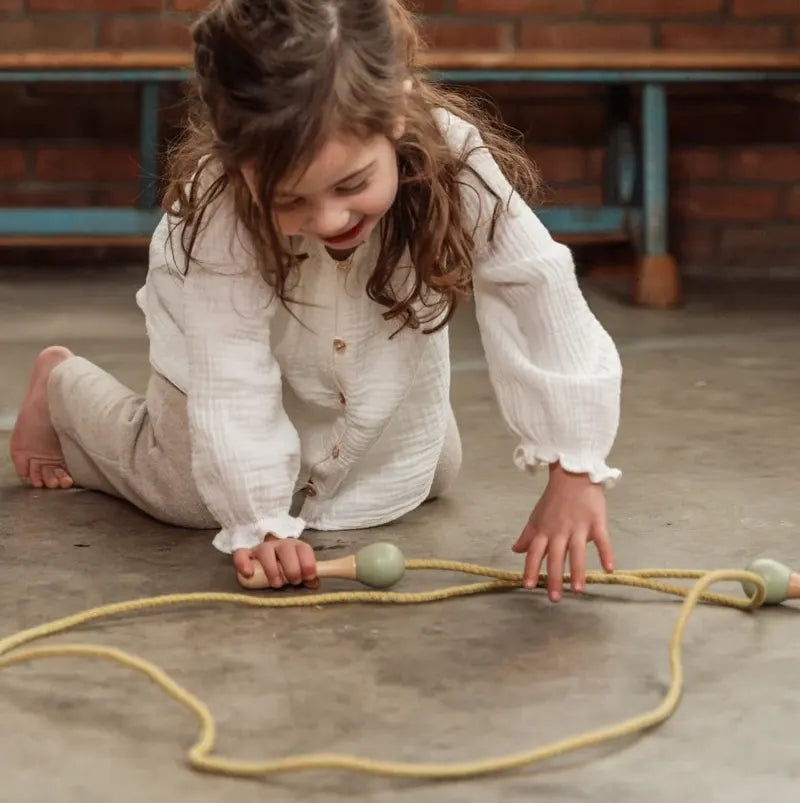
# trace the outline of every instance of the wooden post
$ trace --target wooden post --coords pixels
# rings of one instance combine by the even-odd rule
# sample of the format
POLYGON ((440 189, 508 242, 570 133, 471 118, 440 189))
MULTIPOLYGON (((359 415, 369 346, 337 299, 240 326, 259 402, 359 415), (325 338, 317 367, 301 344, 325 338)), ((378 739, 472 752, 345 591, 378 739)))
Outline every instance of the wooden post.
POLYGON ((637 272, 634 291, 634 302, 645 307, 668 308, 679 306, 683 301, 682 284, 676 261, 668 252, 668 115, 665 85, 661 84, 646 84, 642 91, 642 163, 643 185, 643 252, 637 272))

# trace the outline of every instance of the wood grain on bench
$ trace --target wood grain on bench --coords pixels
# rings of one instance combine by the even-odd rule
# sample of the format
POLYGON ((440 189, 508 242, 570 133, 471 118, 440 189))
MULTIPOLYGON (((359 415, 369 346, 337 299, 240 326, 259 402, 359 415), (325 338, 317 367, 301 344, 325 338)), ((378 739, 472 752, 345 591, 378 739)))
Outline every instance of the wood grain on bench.
POLYGON ((74 247, 78 248, 95 247, 102 247, 117 248, 122 247, 147 248, 151 240, 151 236, 133 235, 127 236, 115 235, 0 235, 0 247, 32 248, 49 247, 74 247))
MULTIPOLYGON (((566 70, 592 71, 605 70, 678 70, 786 72, 800 70, 800 52, 773 52, 628 51, 525 51, 505 52, 483 51, 449 51, 431 50, 422 52, 418 62, 423 68, 433 70, 530 70, 543 71, 566 70)), ((119 51, 92 50, 88 51, 48 51, 0 52, 0 70, 85 70, 108 69, 144 70, 175 70, 192 68, 191 54, 185 50, 119 51)))
POLYGON ((788 71, 800 69, 800 52, 680 52, 650 51, 554 51, 478 52, 462 51, 429 51, 420 58, 421 65, 429 69, 460 69, 557 70, 584 70, 588 71, 615 70, 731 70, 788 71))

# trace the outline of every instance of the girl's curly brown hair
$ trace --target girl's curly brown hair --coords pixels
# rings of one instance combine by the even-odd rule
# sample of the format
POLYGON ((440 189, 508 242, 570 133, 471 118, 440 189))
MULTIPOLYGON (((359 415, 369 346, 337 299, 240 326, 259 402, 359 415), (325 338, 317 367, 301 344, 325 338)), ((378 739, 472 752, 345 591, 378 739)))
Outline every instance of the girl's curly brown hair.
MULTIPOLYGON (((332 132, 366 136, 380 134, 392 139, 398 116, 406 116, 405 133, 395 142, 400 181, 396 200, 380 225, 381 249, 366 289, 370 298, 386 308, 384 317, 414 328, 436 321, 426 332, 438 330, 450 320, 459 297, 470 292, 475 233, 462 208, 461 188, 467 164, 469 152, 453 153, 435 119, 434 110, 442 108, 477 126, 487 147, 512 185, 529 204, 538 196, 538 173, 526 155, 477 104, 431 83, 416 62, 421 43, 415 18, 400 0, 220 0, 192 26, 196 78, 189 125, 171 155, 171 174, 164 205, 179 225, 188 268, 195 242, 211 204, 225 192, 231 193, 237 216, 250 235, 259 269, 284 305, 288 302, 287 280, 302 258, 287 249, 269 213, 278 183, 289 174, 306 168, 332 132), (399 296, 390 279, 408 247, 415 277, 399 296), (254 200, 240 172, 244 164, 256 164, 259 198, 254 200)), ((509 199, 496 197, 493 225, 509 199)))

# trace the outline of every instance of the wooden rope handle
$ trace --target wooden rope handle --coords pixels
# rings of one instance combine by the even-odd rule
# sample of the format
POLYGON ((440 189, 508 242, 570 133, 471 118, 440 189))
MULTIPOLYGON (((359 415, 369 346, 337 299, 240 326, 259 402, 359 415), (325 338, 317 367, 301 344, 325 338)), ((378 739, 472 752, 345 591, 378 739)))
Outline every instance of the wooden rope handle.
MULTIPOLYGON (((354 555, 349 555, 336 559, 317 562, 317 577, 321 579, 333 578, 351 580, 356 580, 366 585, 377 588, 385 588, 393 585, 401 579, 405 570, 405 560, 401 551, 394 545, 387 543, 375 543, 361 549, 354 555)), ((248 578, 237 572, 237 580, 242 587, 252 590, 271 588, 271 585, 260 562, 253 561, 254 574, 248 578)))

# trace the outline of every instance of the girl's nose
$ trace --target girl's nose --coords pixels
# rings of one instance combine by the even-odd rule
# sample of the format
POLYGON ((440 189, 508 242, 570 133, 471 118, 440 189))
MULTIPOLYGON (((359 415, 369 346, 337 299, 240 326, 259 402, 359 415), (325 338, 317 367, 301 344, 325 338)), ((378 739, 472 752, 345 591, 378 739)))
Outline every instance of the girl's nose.
POLYGON ((335 204, 330 204, 323 207, 317 207, 309 223, 308 227, 312 233, 321 239, 329 239, 341 234, 348 230, 351 216, 349 210, 342 206, 335 204))

